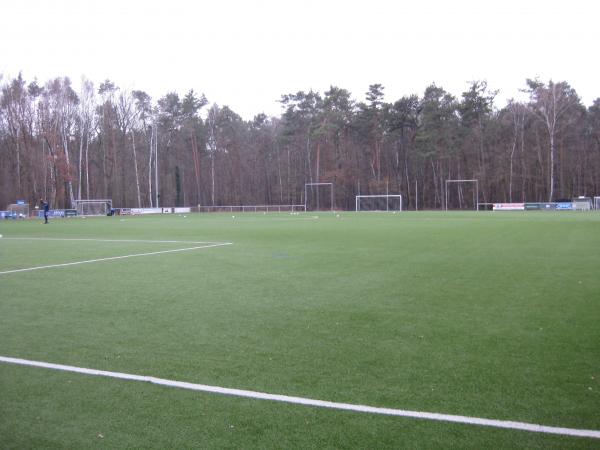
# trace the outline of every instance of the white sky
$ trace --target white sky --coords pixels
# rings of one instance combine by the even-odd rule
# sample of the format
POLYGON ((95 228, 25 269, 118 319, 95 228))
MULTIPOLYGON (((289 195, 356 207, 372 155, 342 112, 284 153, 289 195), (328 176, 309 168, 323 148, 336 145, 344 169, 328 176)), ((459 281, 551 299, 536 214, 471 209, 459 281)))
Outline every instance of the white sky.
POLYGON ((0 51, 0 74, 13 77, 21 71, 28 82, 36 76, 41 83, 58 76, 69 76, 77 87, 83 74, 97 85, 108 77, 123 89, 142 89, 156 99, 173 90, 183 95, 190 89, 206 94, 208 101, 229 106, 246 120, 261 112, 280 116, 280 95, 310 89, 324 92, 332 85, 348 89, 356 100, 363 100, 369 84, 383 83, 387 101, 393 102, 404 95, 421 94, 432 81, 458 97, 472 80, 487 80, 490 88, 499 90, 497 106, 503 106, 507 98, 518 97, 527 77, 570 82, 588 107, 600 94, 600 3, 593 0, 494 0, 407 0, 294 0, 212 0, 143 0, 22 0, 1 2, 0 51))

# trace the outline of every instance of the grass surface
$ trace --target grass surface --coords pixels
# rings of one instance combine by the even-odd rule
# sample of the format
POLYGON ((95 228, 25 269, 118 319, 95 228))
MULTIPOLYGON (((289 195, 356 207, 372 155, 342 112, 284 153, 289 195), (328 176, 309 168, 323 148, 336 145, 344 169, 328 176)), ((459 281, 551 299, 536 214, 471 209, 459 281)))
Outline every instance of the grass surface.
MULTIPOLYGON (((228 246, 0 275, 0 355, 227 387, 358 404, 600 430, 600 215, 593 213, 507 213, 287 214, 197 215, 55 220, 46 226, 37 221, 0 221, 0 271, 186 247, 190 244, 4 239, 14 237, 172 240, 234 242, 228 246)), ((330 410, 221 396, 0 363, 0 447, 7 448, 392 448, 599 448, 599 441, 330 410)))

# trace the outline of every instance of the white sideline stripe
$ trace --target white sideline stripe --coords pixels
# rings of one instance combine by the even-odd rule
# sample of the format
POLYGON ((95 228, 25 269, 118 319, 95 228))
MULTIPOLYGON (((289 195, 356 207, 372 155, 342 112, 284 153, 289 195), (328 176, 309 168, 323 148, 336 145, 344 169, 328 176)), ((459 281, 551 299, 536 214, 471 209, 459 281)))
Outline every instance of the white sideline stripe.
POLYGON ((198 241, 191 241, 169 240, 141 240, 109 239, 81 238, 57 238, 35 237, 5 237, 2 239, 13 240, 33 240, 56 241, 89 241, 94 242, 133 243, 174 243, 197 244, 212 244, 216 242, 198 241))
POLYGON ((240 397, 266 400, 334 409, 374 414, 397 416, 431 420, 518 430, 541 433, 593 438, 600 439, 600 431, 596 430, 576 429, 550 426, 521 422, 481 418, 465 416, 377 407, 363 405, 333 402, 299 397, 266 393, 177 381, 147 376, 76 367, 72 366, 0 356, 0 362, 65 371, 90 375, 137 381, 148 382, 153 384, 197 391, 221 394, 240 397))
POLYGON ((166 250, 133 254, 88 260, 57 264, 17 269, 0 272, 0 275, 22 272, 45 269, 52 268, 57 268, 105 261, 122 259, 134 257, 154 255, 168 253, 180 252, 230 245, 233 243, 215 243, 213 244, 177 249, 166 250))

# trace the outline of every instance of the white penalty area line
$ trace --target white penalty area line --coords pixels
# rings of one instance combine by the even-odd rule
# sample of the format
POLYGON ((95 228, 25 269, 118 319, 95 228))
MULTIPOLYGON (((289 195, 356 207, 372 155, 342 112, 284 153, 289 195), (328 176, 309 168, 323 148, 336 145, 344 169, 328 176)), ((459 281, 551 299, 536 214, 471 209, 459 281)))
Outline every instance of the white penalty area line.
POLYGON ((465 416, 377 407, 363 405, 333 402, 300 397, 273 394, 177 381, 147 376, 114 372, 43 362, 0 356, 0 362, 25 366, 36 367, 125 380, 146 382, 158 385, 184 389, 246 398, 266 400, 332 409, 374 414, 405 417, 430 420, 517 430, 550 434, 600 439, 600 431, 596 430, 576 429, 550 426, 521 422, 481 418, 465 416))
POLYGON ((65 267, 84 264, 93 263, 104 261, 116 260, 144 256, 189 251, 223 246, 232 245, 229 241, 225 243, 207 243, 203 245, 185 248, 174 249, 150 252, 141 253, 118 256, 101 258, 57 264, 40 266, 4 271, 0 272, 0 275, 31 271, 44 269, 65 267))

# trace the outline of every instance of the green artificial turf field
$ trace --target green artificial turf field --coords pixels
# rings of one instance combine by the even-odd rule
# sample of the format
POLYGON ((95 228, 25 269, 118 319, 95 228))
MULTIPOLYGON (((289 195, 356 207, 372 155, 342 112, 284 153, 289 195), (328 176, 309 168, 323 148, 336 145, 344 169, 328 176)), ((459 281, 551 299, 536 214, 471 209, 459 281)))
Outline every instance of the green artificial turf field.
MULTIPOLYGON (((46 226, 36 220, 0 221, 0 356, 336 402, 600 431, 600 214, 561 212, 402 213, 398 214, 370 213, 203 214, 53 220, 46 226), (209 245, 198 242, 228 245, 173 251, 209 245)), ((475 448, 600 448, 600 440, 339 410, 222 395, 0 362, 0 448, 475 448)))

